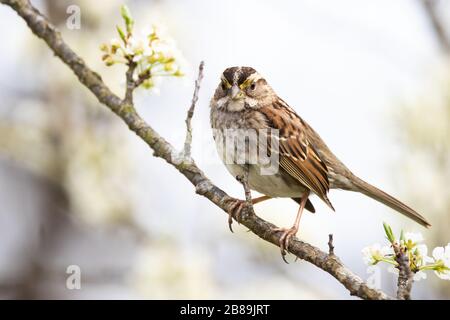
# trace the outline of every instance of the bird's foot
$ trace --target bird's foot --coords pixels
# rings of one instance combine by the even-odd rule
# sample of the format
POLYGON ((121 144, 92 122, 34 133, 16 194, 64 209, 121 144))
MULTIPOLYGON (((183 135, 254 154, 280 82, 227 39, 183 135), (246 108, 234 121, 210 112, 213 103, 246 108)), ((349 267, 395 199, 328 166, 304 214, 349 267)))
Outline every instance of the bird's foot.
POLYGON ((276 227, 275 232, 282 232, 282 234, 279 241, 279 245, 281 252, 282 258, 284 262, 288 263, 285 257, 292 237, 293 237, 297 234, 298 230, 299 229, 295 226, 294 226, 290 228, 277 228, 276 227))
POLYGON ((233 221, 233 217, 238 223, 241 221, 242 217, 242 212, 246 205, 246 201, 241 200, 237 199, 231 199, 229 200, 228 213, 229 217, 228 218, 228 223, 230 231, 233 232, 232 225, 233 221))

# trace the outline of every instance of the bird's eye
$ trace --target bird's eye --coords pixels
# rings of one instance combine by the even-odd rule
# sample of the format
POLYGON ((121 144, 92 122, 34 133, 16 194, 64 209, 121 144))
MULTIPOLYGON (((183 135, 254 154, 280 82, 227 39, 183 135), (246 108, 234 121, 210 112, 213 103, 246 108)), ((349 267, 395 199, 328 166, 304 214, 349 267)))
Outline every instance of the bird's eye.
POLYGON ((221 87, 224 92, 227 88, 226 84, 223 82, 222 81, 221 86, 221 87))
POLYGON ((255 90, 256 86, 255 82, 254 84, 253 82, 250 87, 251 90, 255 90))

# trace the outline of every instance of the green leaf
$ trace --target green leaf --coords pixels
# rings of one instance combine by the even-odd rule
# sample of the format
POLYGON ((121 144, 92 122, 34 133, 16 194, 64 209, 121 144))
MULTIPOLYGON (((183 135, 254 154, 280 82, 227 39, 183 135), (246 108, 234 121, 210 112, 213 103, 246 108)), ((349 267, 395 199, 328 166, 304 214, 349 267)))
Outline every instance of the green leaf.
POLYGON ((120 26, 116 26, 116 28, 120 37, 125 44, 126 42, 126 36, 124 32, 120 26))
POLYGON ((126 5, 122 5, 120 9, 121 10, 121 14, 124 20, 132 20, 131 14, 129 9, 126 5))
POLYGON ((131 13, 129 9, 126 5, 122 5, 121 8, 121 13, 122 17, 124 20, 128 34, 131 34, 133 29, 134 21, 131 15, 131 13))
POLYGON ((395 242, 395 237, 393 233, 392 229, 387 223, 383 222, 383 226, 385 231, 385 233, 387 237, 391 244, 395 242))
POLYGON ((400 241, 404 241, 403 242, 405 241, 404 232, 405 231, 401 230, 400 237, 400 241))

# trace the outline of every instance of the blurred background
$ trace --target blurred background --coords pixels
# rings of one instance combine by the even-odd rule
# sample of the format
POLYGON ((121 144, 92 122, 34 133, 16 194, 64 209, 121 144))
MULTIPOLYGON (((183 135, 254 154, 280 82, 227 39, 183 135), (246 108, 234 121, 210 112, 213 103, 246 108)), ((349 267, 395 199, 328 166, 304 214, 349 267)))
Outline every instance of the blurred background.
MULTIPOLYGON (((229 233, 226 215, 207 200, 196 195, 191 184, 175 170, 159 159, 105 107, 100 105, 92 95, 28 28, 10 8, 0 5, 1 37, 0 76, 0 298, 100 299, 129 298, 188 299, 348 299, 350 295, 334 278, 302 260, 287 265, 281 260, 279 249, 261 240, 234 223, 235 234, 229 233), (66 287, 67 267, 75 264, 81 268, 81 290, 70 290, 66 287)), ((333 190, 329 196, 337 211, 333 213, 316 198, 312 199, 318 213, 303 216, 299 234, 301 239, 321 248, 327 249, 328 234, 334 234, 336 252, 348 267, 365 279, 370 277, 362 260, 361 249, 376 242, 384 244, 383 221, 389 222, 394 230, 421 231, 430 249, 450 242, 450 159, 450 1, 397 0, 279 1, 136 0, 126 2, 135 18, 138 28, 156 24, 162 25, 176 42, 186 61, 184 78, 168 79, 160 84, 158 93, 138 89, 135 100, 138 111, 161 134, 177 147, 182 148, 185 114, 190 103, 198 62, 206 60, 205 76, 194 120, 193 154, 200 167, 217 185, 236 197, 243 197, 242 188, 218 160, 209 125, 209 102, 223 69, 236 65, 251 65, 264 76, 281 97, 318 131, 337 156, 357 174, 403 200, 429 219, 433 227, 427 231, 386 207, 358 194, 333 190)), ((103 79, 119 95, 123 95, 125 67, 121 66, 106 67, 101 60, 100 44, 116 36, 115 25, 121 23, 119 8, 126 1, 48 0, 33 2, 61 31, 66 41, 103 79), (77 5, 81 10, 81 29, 71 30, 66 26, 68 5, 77 5)), ((278 199, 258 204, 255 211, 262 217, 280 226, 291 226, 298 208, 292 200, 278 199)), ((450 282, 441 281, 430 272, 428 279, 414 284, 413 297, 425 299, 450 298, 450 282)), ((396 277, 380 266, 381 288, 390 294, 395 292, 396 277)))

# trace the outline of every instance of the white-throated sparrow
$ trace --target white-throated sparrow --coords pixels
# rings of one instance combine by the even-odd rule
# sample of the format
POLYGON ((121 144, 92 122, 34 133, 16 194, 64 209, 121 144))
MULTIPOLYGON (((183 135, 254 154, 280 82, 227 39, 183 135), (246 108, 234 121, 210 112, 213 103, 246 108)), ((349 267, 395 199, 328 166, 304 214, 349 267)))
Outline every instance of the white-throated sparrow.
MULTIPOLYGON (((280 229, 283 233, 280 245, 283 257, 291 239, 297 232, 301 215, 304 208, 314 213, 314 208, 308 198, 312 192, 334 210, 327 196, 329 189, 339 189, 360 192, 394 209, 426 227, 430 226, 426 219, 415 211, 390 195, 358 178, 333 154, 315 131, 286 103, 275 93, 264 78, 251 67, 230 67, 223 72, 220 83, 211 101, 210 118, 215 140, 221 157, 229 171, 236 177, 242 175, 247 169, 248 184, 250 188, 266 195, 252 200, 256 203, 274 197, 289 197, 301 204, 294 225, 288 229, 280 229), (267 159, 276 160, 276 170, 262 172, 267 166, 267 159)), ((229 215, 235 215, 242 207, 242 201, 233 205, 229 215)))

